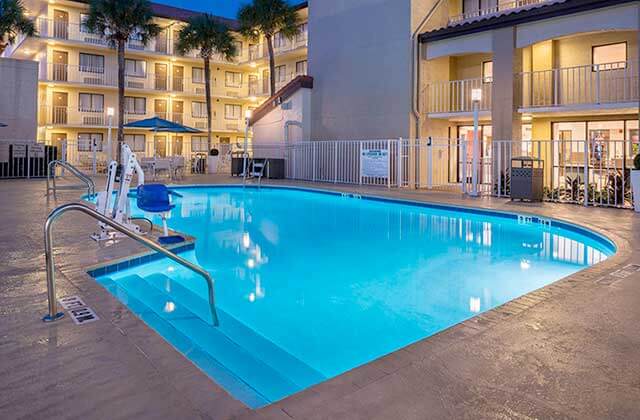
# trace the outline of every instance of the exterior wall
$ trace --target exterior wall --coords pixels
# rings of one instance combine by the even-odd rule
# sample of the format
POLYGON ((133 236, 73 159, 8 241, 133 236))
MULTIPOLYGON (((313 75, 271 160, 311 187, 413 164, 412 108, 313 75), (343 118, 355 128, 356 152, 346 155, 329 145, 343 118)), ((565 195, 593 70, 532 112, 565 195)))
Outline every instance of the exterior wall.
MULTIPOLYGON (((316 139, 392 138, 409 136, 411 128, 411 36, 413 27, 420 18, 412 15, 414 2, 407 0, 325 0, 309 2, 309 29, 312 35, 309 46, 309 72, 314 78, 314 90, 312 102, 311 138, 316 139)), ((426 13, 433 1, 419 1, 421 12, 426 13)))
POLYGON ((38 70, 37 63, 33 61, 19 60, 4 58, 0 58, 0 96, 0 122, 7 124, 7 127, 0 127, 0 141, 5 140, 36 141, 36 119, 38 82, 37 78, 38 70))
POLYGON ((312 90, 301 88, 282 104, 269 112, 252 126, 253 131, 252 144, 285 144, 285 140, 291 143, 308 140, 310 131, 309 122, 312 90), (287 122, 295 122, 295 125, 287 125, 287 122), (285 135, 285 128, 289 131, 285 135))

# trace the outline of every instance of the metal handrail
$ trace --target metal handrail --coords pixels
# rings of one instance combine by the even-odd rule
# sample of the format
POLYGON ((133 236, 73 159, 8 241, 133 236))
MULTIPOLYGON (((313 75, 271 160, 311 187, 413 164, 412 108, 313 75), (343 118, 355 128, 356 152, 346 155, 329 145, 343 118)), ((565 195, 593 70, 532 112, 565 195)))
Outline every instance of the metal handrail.
POLYGON ((209 273, 202 268, 188 261, 164 248, 152 241, 129 230, 122 225, 103 215, 83 204, 77 203, 70 203, 55 208, 48 216, 44 226, 45 248, 47 283, 49 314, 44 317, 43 321, 54 321, 65 315, 61 312, 57 312, 55 277, 54 258, 52 251, 53 246, 52 231, 53 222, 64 213, 68 211, 76 210, 86 214, 103 223, 143 245, 153 250, 162 254, 166 257, 202 276, 207 283, 209 303, 213 325, 218 327, 219 321, 215 307, 214 282, 209 273))
POLYGON ((95 185, 94 181, 71 164, 65 161, 60 160, 56 160, 49 162, 48 166, 47 177, 47 197, 52 189, 55 197, 57 185, 56 184, 55 167, 60 166, 68 170, 79 179, 84 182, 87 186, 87 192, 90 198, 95 195, 95 185), (52 178, 53 188, 50 187, 50 182, 52 178))

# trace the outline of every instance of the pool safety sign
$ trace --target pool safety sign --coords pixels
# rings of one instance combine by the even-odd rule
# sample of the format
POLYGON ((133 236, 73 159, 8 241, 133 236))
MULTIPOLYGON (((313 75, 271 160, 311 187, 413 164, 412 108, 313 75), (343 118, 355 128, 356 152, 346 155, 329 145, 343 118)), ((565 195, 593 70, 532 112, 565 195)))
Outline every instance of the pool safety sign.
POLYGON ((360 177, 387 178, 389 174, 389 151, 386 149, 362 149, 360 157, 360 177))
POLYGON ((60 304, 70 315, 76 325, 82 325, 96 321, 99 319, 96 313, 89 307, 85 304, 81 297, 77 296, 69 296, 61 298, 58 300, 60 304))

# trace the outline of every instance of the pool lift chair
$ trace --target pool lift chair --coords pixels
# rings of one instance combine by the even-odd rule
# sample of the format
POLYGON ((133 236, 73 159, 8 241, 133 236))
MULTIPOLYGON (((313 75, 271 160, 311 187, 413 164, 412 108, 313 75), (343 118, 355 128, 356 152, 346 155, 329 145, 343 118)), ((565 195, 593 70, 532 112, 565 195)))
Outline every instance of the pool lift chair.
POLYGON ((167 222, 167 214, 176 206, 171 203, 170 196, 182 197, 182 195, 170 190, 163 184, 144 184, 137 187, 137 206, 142 210, 149 213, 160 214, 163 226, 163 236, 159 237, 158 241, 164 245, 179 243, 185 241, 184 237, 177 235, 170 236, 168 231, 167 222))
MULTIPOLYGON (((129 197, 129 191, 134 172, 137 176, 138 185, 144 184, 144 173, 134 154, 126 143, 122 148, 122 156, 123 166, 120 176, 119 187, 114 197, 115 184, 117 176, 118 166, 118 162, 114 160, 110 162, 107 168, 107 179, 105 190, 98 193, 96 203, 96 211, 105 216, 124 226, 129 230, 138 234, 143 234, 139 225, 132 222, 137 218, 132 218, 131 213, 129 197)), ((100 241, 113 239, 122 235, 111 229, 104 223, 98 222, 99 230, 91 235, 92 239, 100 241)))

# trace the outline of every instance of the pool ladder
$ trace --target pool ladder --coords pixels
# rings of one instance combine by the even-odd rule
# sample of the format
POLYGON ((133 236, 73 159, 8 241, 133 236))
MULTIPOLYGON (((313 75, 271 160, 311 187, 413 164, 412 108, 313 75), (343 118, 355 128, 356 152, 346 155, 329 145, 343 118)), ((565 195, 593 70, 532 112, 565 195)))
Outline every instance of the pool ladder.
POLYGON ((147 247, 161 254, 201 276, 207 282, 209 304, 213 325, 218 327, 219 323, 215 305, 215 300, 214 281, 207 271, 159 245, 151 240, 129 230, 122 225, 103 215, 83 204, 77 203, 70 203, 55 208, 48 216, 44 226, 46 270, 49 313, 43 317, 43 321, 47 322, 56 320, 63 317, 65 313, 57 311, 54 256, 52 251, 53 245, 52 228, 55 221, 63 214, 70 211, 78 211, 87 215, 107 225, 126 236, 147 247))
POLYGON ((91 197, 95 194, 95 183, 91 178, 83 173, 77 168, 68 162, 60 160, 55 160, 48 163, 46 188, 47 186, 47 198, 52 190, 55 198, 56 194, 56 190, 73 190, 86 187, 88 196, 91 197), (77 178, 82 181, 85 185, 76 185, 58 186, 56 183, 56 178, 55 169, 59 166, 69 171, 77 178))
MULTIPOLYGON (((258 187, 261 187, 261 180, 264 176, 265 171, 267 171, 269 166, 269 159, 261 159, 261 162, 256 162, 253 158, 248 160, 247 169, 251 167, 251 171, 249 171, 250 178, 258 178, 258 187)), ((246 173, 245 175, 245 181, 246 179, 246 173)))

